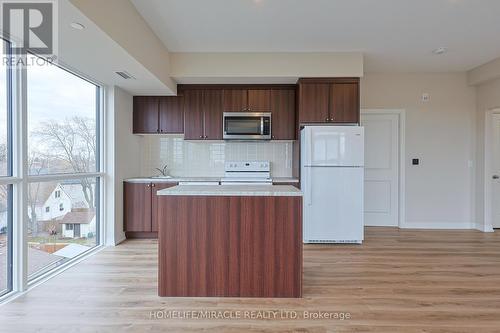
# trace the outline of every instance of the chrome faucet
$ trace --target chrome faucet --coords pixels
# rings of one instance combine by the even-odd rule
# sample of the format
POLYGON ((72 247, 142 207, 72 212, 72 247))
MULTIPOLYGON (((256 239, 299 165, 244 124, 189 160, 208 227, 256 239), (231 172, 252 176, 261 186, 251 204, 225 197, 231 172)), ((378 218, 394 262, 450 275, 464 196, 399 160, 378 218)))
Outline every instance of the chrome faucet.
POLYGON ((167 177, 168 175, 168 166, 165 164, 162 169, 158 168, 155 169, 158 170, 160 172, 161 176, 167 177))

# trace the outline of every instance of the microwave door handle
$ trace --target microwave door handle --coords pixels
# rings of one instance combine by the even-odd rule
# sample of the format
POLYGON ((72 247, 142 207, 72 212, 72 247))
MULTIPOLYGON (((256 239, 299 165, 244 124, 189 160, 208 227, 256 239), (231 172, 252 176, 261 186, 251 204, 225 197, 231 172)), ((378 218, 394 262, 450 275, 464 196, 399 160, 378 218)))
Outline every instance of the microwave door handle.
POLYGON ((264 135, 264 117, 261 117, 260 120, 261 120, 260 127, 260 134, 263 135, 264 135))

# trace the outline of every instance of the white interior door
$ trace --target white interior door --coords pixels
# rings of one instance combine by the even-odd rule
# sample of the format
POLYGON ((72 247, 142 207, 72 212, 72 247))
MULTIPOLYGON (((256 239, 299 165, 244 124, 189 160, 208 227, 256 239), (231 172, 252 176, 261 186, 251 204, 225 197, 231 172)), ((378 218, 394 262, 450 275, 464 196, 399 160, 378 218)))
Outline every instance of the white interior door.
POLYGON ((492 220, 493 228, 500 228, 500 114, 493 114, 493 137, 492 150, 493 148, 492 160, 493 164, 492 169, 493 173, 491 181, 492 181, 492 220))
POLYGON ((365 128, 365 157, 364 216, 365 226, 399 226, 399 220, 399 114, 373 114, 365 113, 361 115, 361 123, 365 128))

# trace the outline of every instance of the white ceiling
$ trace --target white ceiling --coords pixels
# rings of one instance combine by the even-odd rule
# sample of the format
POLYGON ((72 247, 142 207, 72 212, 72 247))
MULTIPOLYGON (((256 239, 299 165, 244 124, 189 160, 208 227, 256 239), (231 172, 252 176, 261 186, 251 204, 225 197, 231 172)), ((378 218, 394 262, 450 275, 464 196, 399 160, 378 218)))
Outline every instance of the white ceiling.
POLYGON ((468 70, 500 56, 500 0, 181 0, 131 0, 141 14, 171 52, 333 52, 360 51, 365 53, 365 71, 459 71, 468 70), (449 51, 441 56, 433 55, 432 50, 442 46, 447 47, 449 51))
POLYGON ((58 24, 59 32, 58 36, 59 46, 58 58, 59 63, 72 70, 85 76, 102 85, 116 85, 134 94, 152 94, 167 95, 172 93, 154 74, 150 72, 112 39, 70 3, 66 0, 60 0, 58 8, 59 20, 58 24), (115 72, 125 70, 136 78, 131 80, 126 80, 118 76, 115 72), (81 22, 86 28, 82 30, 76 30, 70 27, 71 22, 81 22))

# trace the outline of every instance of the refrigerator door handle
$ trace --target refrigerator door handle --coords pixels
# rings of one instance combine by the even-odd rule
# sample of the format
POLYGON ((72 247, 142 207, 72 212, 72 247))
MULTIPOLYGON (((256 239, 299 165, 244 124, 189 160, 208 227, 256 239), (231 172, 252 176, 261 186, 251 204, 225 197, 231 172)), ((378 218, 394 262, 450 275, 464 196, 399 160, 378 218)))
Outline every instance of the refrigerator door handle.
POLYGON ((311 170, 312 169, 311 167, 307 167, 306 170, 306 203, 308 206, 312 206, 312 191, 311 170))

